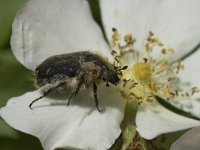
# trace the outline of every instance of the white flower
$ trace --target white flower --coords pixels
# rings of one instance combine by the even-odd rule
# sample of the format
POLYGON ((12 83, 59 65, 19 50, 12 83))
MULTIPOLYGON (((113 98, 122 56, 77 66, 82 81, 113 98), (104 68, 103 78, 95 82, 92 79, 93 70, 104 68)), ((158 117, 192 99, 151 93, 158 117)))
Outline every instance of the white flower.
MULTIPOLYGON (((136 37, 135 49, 139 51, 143 50, 146 41, 147 33, 151 31, 164 43, 167 48, 174 48, 175 54, 170 61, 177 60, 186 55, 189 51, 197 46, 200 42, 200 33, 199 28, 200 26, 199 15, 198 15, 200 3, 198 0, 189 1, 185 0, 159 0, 125 0, 127 1, 119 0, 101 0, 100 2, 102 16, 107 37, 111 37, 112 33, 111 29, 113 26, 118 29, 123 36, 128 33, 132 33, 134 37, 136 37)), ((200 122, 183 117, 182 117, 167 110, 161 106, 153 103, 152 105, 147 104, 140 107, 136 116, 136 120, 137 130, 143 138, 151 139, 160 134, 179 130, 189 128, 194 125, 195 126, 199 125, 200 122)), ((198 67, 199 61, 199 57, 196 55, 200 55, 199 50, 197 52, 185 60, 183 63, 186 67, 185 71, 180 73, 180 78, 185 80, 185 82, 189 81, 193 85, 200 86, 198 67)), ((189 103, 194 106, 189 110, 193 112, 198 112, 200 104, 195 100, 185 100, 189 103)))
MULTIPOLYGON (((38 90, 27 93, 19 97, 11 98, 5 107, 1 108, 0 113, 1 117, 10 125, 16 129, 35 136, 39 138, 45 150, 51 150, 57 148, 66 148, 85 149, 100 150, 110 148, 121 132, 120 127, 123 117, 125 102, 116 87, 107 87, 103 84, 99 86, 98 93, 100 104, 106 110, 102 113, 99 113, 94 106, 93 98, 88 94, 91 90, 87 89, 81 92, 72 100, 72 104, 68 107, 60 101, 46 97, 33 105, 37 108, 31 111, 28 107, 31 101, 42 94, 38 90)), ((29 0, 25 7, 17 14, 13 24, 13 31, 11 41, 11 45, 13 52, 19 61, 26 67, 33 70, 45 59, 53 55, 86 50, 93 51, 101 54, 113 61, 109 46, 106 42, 100 29, 92 18, 87 2, 84 0, 29 0)), ((175 0, 177 1, 169 0, 125 0, 100 0, 101 13, 105 31, 107 37, 110 41, 112 34, 112 27, 116 27, 122 34, 132 33, 137 39, 134 48, 139 51, 143 49, 147 33, 151 30, 163 41, 168 48, 174 48, 176 52, 174 57, 170 60, 177 60, 184 56, 197 45, 199 44, 200 34, 199 8, 200 4, 199 0, 175 0)), ((136 119, 137 130, 142 137, 149 139, 153 138, 160 134, 189 128, 200 125, 199 121, 193 120, 176 114, 166 109, 157 103, 153 102, 139 106, 136 119)), ((188 71, 182 76, 188 80, 188 72, 192 74, 193 78, 189 78, 193 85, 200 86, 200 81, 198 77, 198 70, 194 76, 193 72, 199 69, 197 65, 191 67, 192 62, 199 62, 196 56, 200 54, 198 50, 192 57, 186 60, 186 65, 189 64, 188 71)), ((195 108, 190 110, 194 113, 197 109, 195 108)))

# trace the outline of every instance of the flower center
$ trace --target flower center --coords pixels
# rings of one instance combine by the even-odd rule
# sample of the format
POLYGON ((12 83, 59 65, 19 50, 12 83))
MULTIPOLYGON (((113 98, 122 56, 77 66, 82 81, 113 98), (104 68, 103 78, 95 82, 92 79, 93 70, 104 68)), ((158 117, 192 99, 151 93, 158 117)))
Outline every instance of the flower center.
POLYGON ((177 89, 181 88, 176 85, 179 80, 178 75, 183 68, 183 66, 180 62, 176 63, 170 63, 167 61, 167 57, 173 54, 173 49, 169 49, 165 48, 163 44, 159 40, 155 38, 153 33, 149 32, 146 43, 144 47, 144 50, 140 50, 140 53, 134 49, 134 44, 136 40, 132 36, 131 34, 125 35, 123 41, 121 41, 121 36, 117 30, 118 29, 113 29, 112 44, 112 55, 115 57, 116 63, 115 65, 123 66, 128 65, 128 69, 122 71, 122 77, 120 87, 122 96, 126 99, 133 100, 137 100, 138 104, 145 102, 154 102, 154 95, 160 96, 166 100, 172 100, 176 98, 183 97, 191 97, 194 93, 199 92, 198 88, 194 87, 187 91, 181 91, 177 89), (160 50, 160 55, 154 58, 153 51, 160 50), (122 45, 121 43, 125 43, 122 45))
POLYGON ((132 69, 132 72, 135 77, 137 80, 138 81, 142 83, 145 83, 146 84, 150 81, 152 73, 151 68, 152 67, 148 64, 142 63, 138 63, 134 64, 134 65, 132 69))

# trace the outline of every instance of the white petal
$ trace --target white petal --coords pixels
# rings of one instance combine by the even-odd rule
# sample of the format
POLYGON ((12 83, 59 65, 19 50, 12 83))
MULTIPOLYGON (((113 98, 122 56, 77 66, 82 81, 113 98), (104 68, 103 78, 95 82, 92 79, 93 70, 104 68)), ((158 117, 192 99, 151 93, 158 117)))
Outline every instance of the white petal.
POLYGON ((11 42, 11 46, 14 53, 18 60, 29 69, 33 69, 45 59, 50 56, 60 54, 86 50, 97 52, 109 57, 110 53, 108 50, 108 46, 104 40, 102 33, 99 27, 93 19, 87 1, 83 0, 29 0, 25 7, 18 13, 14 20, 13 27, 11 42))
POLYGON ((170 48, 174 48, 176 51, 175 57, 179 57, 186 53, 197 45, 200 41, 200 29, 199 31, 200 23, 200 1, 196 0, 160 0, 108 0, 100 0, 101 11, 104 25, 107 36, 109 40, 112 34, 111 28, 116 27, 123 34, 131 33, 137 38, 136 47, 138 51, 142 49, 147 36, 148 32, 151 31, 164 43, 166 47, 170 48))
MULTIPOLYGON (((183 62, 184 66, 185 66, 183 71, 180 72, 179 76, 182 83, 181 89, 182 87, 184 90, 188 90, 190 88, 195 86, 200 88, 200 77, 199 79, 200 73, 199 67, 200 61, 200 48, 199 50, 190 56, 183 62)), ((195 116, 199 117, 200 119, 200 92, 195 94, 190 98, 186 98, 183 100, 172 101, 172 104, 181 109, 185 111, 189 112, 195 116)))
POLYGON ((104 111, 100 113, 95 107, 94 100, 92 96, 88 96, 90 91, 88 89, 83 91, 78 94, 78 96, 71 100, 71 105, 67 107, 65 99, 57 101, 51 98, 44 98, 40 101, 34 103, 33 110, 29 110, 29 105, 33 99, 34 99, 42 95, 39 91, 29 92, 22 96, 13 98, 8 102, 7 106, 0 109, 0 114, 5 121, 11 126, 16 129, 21 131, 35 136, 39 138, 45 150, 52 150, 56 148, 70 148, 81 149, 104 150, 109 148, 120 134, 120 124, 123 118, 124 104, 123 100, 120 95, 118 91, 114 88, 110 87, 108 88, 104 85, 98 89, 98 94, 100 106, 104 111), (54 100, 53 103, 50 103, 51 100, 54 100))
POLYGON ((177 141, 173 143, 172 148, 171 146, 170 150, 199 150, 200 146, 200 142, 199 144, 200 138, 200 127, 196 128, 194 128, 185 133, 184 135, 180 137, 177 141))
MULTIPOLYGON (((191 55, 186 59, 182 62, 184 66, 184 70, 180 72, 179 77, 180 77, 180 81, 184 83, 185 83, 186 87, 193 87, 195 86, 200 88, 200 77, 199 79, 200 73, 200 66, 199 68, 200 60, 200 50, 199 48, 196 52, 191 55)), ((196 95, 193 96, 198 97, 200 98, 200 94, 196 95)))
POLYGON ((200 122, 195 120, 184 117, 176 114, 168 110, 156 102, 155 102, 151 104, 150 103, 146 104, 143 104, 140 106, 136 116, 136 120, 137 130, 141 136, 147 139, 152 139, 161 134, 171 132, 177 131, 193 127, 198 126, 200 125, 200 122))

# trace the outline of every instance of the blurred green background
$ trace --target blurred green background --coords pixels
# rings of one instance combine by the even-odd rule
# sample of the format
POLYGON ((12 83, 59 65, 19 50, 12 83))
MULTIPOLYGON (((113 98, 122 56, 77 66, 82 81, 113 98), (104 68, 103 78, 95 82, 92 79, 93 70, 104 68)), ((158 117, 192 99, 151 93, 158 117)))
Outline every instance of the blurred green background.
MULTIPOLYGON (((5 106, 8 99, 12 97, 18 96, 28 91, 34 90, 33 81, 33 75, 32 71, 28 70, 19 63, 14 56, 11 51, 9 41, 10 43, 11 28, 12 22, 17 12, 24 4, 26 0, 0 0, 0 107, 5 106)), ((42 150, 41 144, 38 139, 34 137, 17 131, 8 126, 0 117, 0 150, 42 150)), ((89 0, 90 6, 91 6, 93 15, 95 19, 100 25, 102 27, 101 21, 100 20, 100 16, 98 4, 97 0, 89 0)), ((177 132, 177 133, 165 135, 165 137, 169 137, 165 142, 164 147, 169 150, 169 147, 174 140, 182 134, 182 132, 177 132)), ((161 136, 158 140, 162 138, 161 136)), ((160 141, 157 142, 160 143, 160 141)))
MULTIPOLYGON (((18 96, 26 92, 34 89, 32 79, 33 77, 32 72, 23 67, 15 58, 11 51, 9 42, 10 42, 11 29, 12 21, 15 16, 17 11, 24 5, 25 0, 0 0, 0 108, 6 104, 7 100, 14 96, 18 96)), ((43 150, 39 142, 36 138, 16 131, 10 127, 0 118, 0 150, 43 150)))

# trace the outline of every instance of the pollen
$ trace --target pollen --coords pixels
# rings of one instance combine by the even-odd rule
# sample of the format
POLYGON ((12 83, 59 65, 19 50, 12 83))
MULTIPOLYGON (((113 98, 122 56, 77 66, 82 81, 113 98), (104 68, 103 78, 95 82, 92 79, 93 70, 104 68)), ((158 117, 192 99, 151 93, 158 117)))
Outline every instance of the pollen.
POLYGON ((151 79, 152 72, 151 70, 151 66, 149 64, 141 63, 138 63, 134 64, 134 65, 132 69, 132 72, 135 77, 137 80, 138 81, 144 83, 148 83, 151 79))
POLYGON ((134 45, 136 41, 132 34, 129 33, 123 37, 118 31, 115 27, 113 30, 112 43, 112 50, 111 54, 115 57, 115 65, 123 66, 128 65, 128 69, 122 71, 120 87, 120 92, 124 99, 131 100, 136 100, 139 105, 145 102, 150 103, 155 100, 154 96, 156 95, 161 97, 166 100, 170 101, 171 100, 190 97, 199 91, 198 87, 193 87, 186 91, 183 90, 178 86, 180 81, 178 75, 185 68, 181 62, 177 62, 173 63, 168 60, 169 56, 174 54, 174 50, 171 48, 166 48, 160 40, 155 37, 154 33, 150 31, 148 35, 145 43, 143 49, 137 50, 135 49, 134 45), (159 55, 154 55, 156 50, 159 55))

